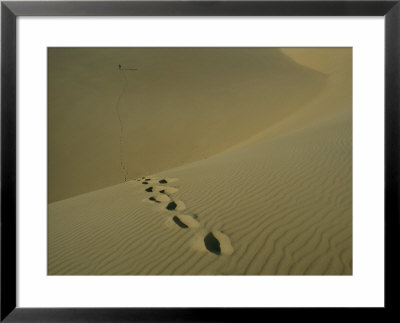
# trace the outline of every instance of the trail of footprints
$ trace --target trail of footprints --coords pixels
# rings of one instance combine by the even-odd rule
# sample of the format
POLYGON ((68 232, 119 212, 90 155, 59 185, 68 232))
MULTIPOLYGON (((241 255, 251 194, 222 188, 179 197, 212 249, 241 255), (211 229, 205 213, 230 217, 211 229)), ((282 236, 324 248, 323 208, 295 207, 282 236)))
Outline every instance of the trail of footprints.
MULTIPOLYGON (((198 229, 203 228, 196 214, 188 215, 182 213, 186 208, 185 204, 181 201, 171 196, 179 190, 175 187, 165 185, 176 181, 179 179, 174 179, 166 178, 160 179, 152 177, 143 177, 136 180, 147 186, 144 191, 151 194, 145 201, 161 205, 166 211, 171 212, 173 222, 182 229, 198 229)), ((229 237, 220 231, 216 230, 210 230, 202 239, 202 243, 209 252, 216 255, 228 255, 232 254, 233 250, 229 237)))

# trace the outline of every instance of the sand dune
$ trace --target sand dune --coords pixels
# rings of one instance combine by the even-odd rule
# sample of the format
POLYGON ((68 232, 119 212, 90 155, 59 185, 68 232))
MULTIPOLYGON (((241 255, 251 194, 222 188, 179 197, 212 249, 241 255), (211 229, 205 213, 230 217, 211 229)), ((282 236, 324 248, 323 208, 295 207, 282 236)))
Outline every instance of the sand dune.
POLYGON ((153 49, 64 49, 56 48, 49 51, 49 203, 136 178, 145 174, 151 174, 214 155, 263 130, 297 110, 301 105, 310 100, 322 89, 326 81, 326 75, 295 63, 278 49, 271 48, 259 49, 207 49, 153 49), (137 71, 117 69, 119 63, 125 68, 137 68, 137 71))
MULTIPOLYGON (((351 90, 351 49, 334 49, 330 54, 324 49, 308 50, 308 55, 299 49, 286 49, 278 54, 278 60, 301 72, 302 76, 313 75, 303 86, 309 86, 310 97, 288 108, 281 114, 254 131, 245 131, 249 124, 240 129, 242 135, 216 146, 220 152, 205 159, 194 154, 184 164, 160 171, 139 174, 139 178, 49 204, 49 254, 48 273, 53 275, 352 275, 352 113, 351 90), (280 55, 287 55, 283 61, 280 55), (318 79, 319 87, 314 83, 318 79)), ((174 151, 177 156, 185 146, 176 146, 174 151)), ((253 117, 260 118, 258 111, 253 117)), ((188 134, 188 141, 194 139, 188 134)))

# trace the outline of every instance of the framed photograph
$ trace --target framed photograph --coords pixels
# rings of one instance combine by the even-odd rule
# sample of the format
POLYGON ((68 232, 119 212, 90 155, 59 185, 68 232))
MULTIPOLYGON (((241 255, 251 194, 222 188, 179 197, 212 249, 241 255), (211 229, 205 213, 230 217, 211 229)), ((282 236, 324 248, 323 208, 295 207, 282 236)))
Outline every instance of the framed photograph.
POLYGON ((399 251, 399 81, 400 1, 42 1, 3 1, 1 11, 1 322, 49 321, 54 322, 244 321, 273 312, 311 316, 310 310, 324 310, 339 318, 343 311, 367 309, 369 318, 397 310, 394 295, 398 282, 395 256, 399 251))

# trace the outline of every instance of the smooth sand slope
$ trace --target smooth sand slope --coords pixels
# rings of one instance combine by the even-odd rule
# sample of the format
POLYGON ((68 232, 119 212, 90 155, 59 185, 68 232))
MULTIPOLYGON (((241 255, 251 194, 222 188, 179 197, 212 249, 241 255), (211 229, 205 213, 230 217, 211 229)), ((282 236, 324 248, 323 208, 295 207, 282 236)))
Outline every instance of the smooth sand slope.
MULTIPOLYGON (((351 49, 309 50, 307 54, 298 49, 284 49, 278 55, 286 55, 284 62, 310 73, 320 79, 317 86, 312 78, 301 85, 313 95, 288 109, 254 134, 239 127, 240 122, 232 125, 243 134, 219 147, 223 152, 159 172, 143 173, 144 177, 49 204, 49 258, 48 273, 52 275, 302 275, 352 275, 352 138, 351 49)), ((178 145, 173 150, 177 156, 181 154, 180 148, 189 149, 178 145)), ((163 159, 156 153, 147 158, 163 159)), ((295 97, 297 92, 288 91, 287 96, 295 97)), ((191 130, 187 129, 189 139, 191 130)))
POLYGON ((163 49, 75 49, 49 48, 49 203, 136 178, 144 174, 151 174, 214 155, 256 134, 289 115, 321 91, 326 81, 326 75, 294 63, 278 49, 271 48, 259 49, 207 49, 181 49, 177 48, 163 49), (117 69, 120 63, 124 70, 117 69))

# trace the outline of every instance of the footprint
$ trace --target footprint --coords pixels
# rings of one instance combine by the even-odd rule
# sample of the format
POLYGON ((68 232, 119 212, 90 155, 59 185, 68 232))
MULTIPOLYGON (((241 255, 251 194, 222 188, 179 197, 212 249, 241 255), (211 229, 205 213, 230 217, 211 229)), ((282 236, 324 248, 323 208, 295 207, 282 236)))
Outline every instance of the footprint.
POLYGON ((170 200, 172 199, 168 196, 163 194, 158 194, 160 195, 150 197, 149 200, 157 203, 166 202, 172 201, 170 200))
POLYGON ((147 177, 137 178, 136 181, 145 182, 145 181, 148 182, 156 182, 154 183, 158 182, 159 177, 158 179, 158 177, 146 176, 147 177))
POLYGON ((171 199, 168 195, 162 194, 160 194, 156 196, 156 199, 161 202, 167 202, 171 201, 171 199))
MULTIPOLYGON (((176 225, 177 226, 183 229, 192 229, 196 230, 202 227, 200 223, 195 219, 194 219, 192 215, 178 214, 175 215, 167 217, 165 223, 169 228, 176 228, 176 225)), ((202 230, 202 237, 204 236, 204 232, 202 230)), ((204 243, 203 245, 203 250, 204 248, 204 243)))
POLYGON ((162 177, 160 178, 162 179, 153 178, 158 180, 156 181, 160 184, 170 184, 175 182, 179 180, 178 178, 162 177))
POLYGON ((181 215, 175 216, 173 217, 173 221, 178 225, 185 228, 196 228, 200 226, 200 224, 193 216, 189 215, 179 214, 181 215), (181 226, 182 223, 185 226, 181 226))
POLYGON ((208 233, 204 238, 204 244, 206 248, 208 251, 217 255, 231 255, 233 252, 233 248, 231 244, 231 242, 228 236, 220 231, 215 230, 213 231, 208 233))
POLYGON ((177 200, 170 202, 166 207, 167 210, 172 211, 182 211, 186 209, 186 208, 185 204, 181 201, 177 200))
POLYGON ((173 187, 166 187, 160 186, 162 187, 157 187, 162 189, 158 190, 160 193, 169 195, 177 192, 178 190, 177 188, 173 187))
POLYGON ((234 250, 232 246, 230 238, 226 234, 219 230, 205 231, 205 228, 200 225, 197 214, 187 215, 179 213, 187 208, 181 200, 171 200, 170 195, 178 191, 178 189, 174 187, 170 187, 163 185, 154 185, 157 184, 168 184, 176 181, 179 179, 166 177, 161 179, 155 177, 147 176, 140 179, 136 179, 145 185, 149 184, 153 184, 153 186, 147 187, 144 191, 151 193, 159 192, 159 195, 152 196, 145 200, 152 202, 161 204, 161 207, 171 211, 179 212, 166 218, 166 224, 171 227, 176 225, 183 229, 194 228, 199 228, 194 232, 194 236, 192 242, 193 247, 198 250, 203 252, 207 251, 217 256, 226 255, 231 255, 234 250))
POLYGON ((157 202, 155 203, 160 203, 160 201, 159 201, 154 197, 150 197, 149 200, 152 201, 157 202))
POLYGON ((175 210, 177 206, 177 205, 174 201, 170 203, 169 203, 166 208, 169 210, 175 210))
POLYGON ((180 220, 180 218, 176 216, 173 216, 173 220, 179 227, 187 229, 185 228, 188 228, 188 226, 180 220))
POLYGON ((215 238, 215 237, 212 232, 209 232, 204 238, 204 243, 206 247, 207 250, 217 255, 220 255, 221 253, 221 249, 219 240, 215 238))
POLYGON ((174 187, 158 186, 151 186, 144 190, 147 192, 159 192, 163 194, 169 195, 174 193, 178 191, 178 189, 174 187))

